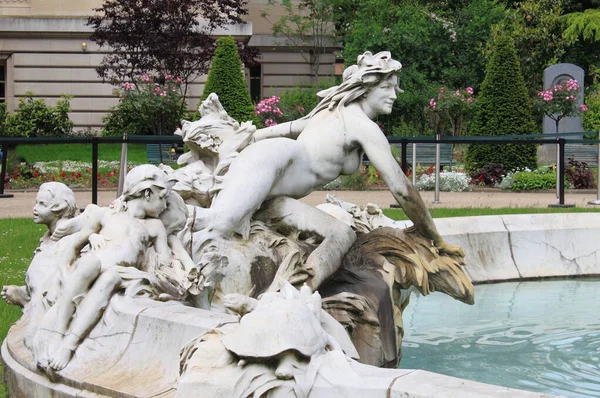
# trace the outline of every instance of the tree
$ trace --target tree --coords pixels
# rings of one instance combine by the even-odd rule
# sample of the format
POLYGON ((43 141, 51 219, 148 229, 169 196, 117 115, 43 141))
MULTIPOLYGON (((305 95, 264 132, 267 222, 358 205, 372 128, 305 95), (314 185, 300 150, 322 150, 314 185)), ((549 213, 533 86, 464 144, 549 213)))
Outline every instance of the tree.
MULTIPOLYGON (((102 7, 94 9, 96 14, 88 18, 87 25, 95 29, 90 39, 102 46, 109 46, 113 51, 105 56, 96 71, 103 80, 118 83, 133 81, 143 74, 148 74, 153 78, 162 82, 167 75, 181 78, 184 84, 207 71, 215 49, 215 40, 210 35, 216 28, 228 24, 242 22, 241 16, 248 14, 245 8, 246 0, 105 0, 102 7), (206 21, 206 26, 200 26, 199 17, 206 21)), ((242 45, 250 60, 256 55, 256 51, 250 51, 242 45)))
MULTIPOLYGON (((384 0, 366 0, 360 3, 359 10, 354 10, 354 21, 345 25, 347 32, 345 37, 343 55, 349 65, 356 60, 356 56, 367 50, 374 52, 388 49, 394 58, 402 61, 403 69, 399 76, 401 87, 406 91, 398 96, 392 116, 381 119, 386 126, 386 133, 404 124, 411 127, 406 133, 423 134, 427 128, 425 110, 431 97, 437 95, 437 90, 440 86, 451 87, 472 87, 477 91, 479 84, 484 78, 484 59, 482 55, 482 49, 491 33, 492 25, 503 18, 505 11, 490 0, 475 0, 461 3, 455 7, 433 8, 438 3, 442 6, 445 2, 437 2, 432 6, 423 0, 422 4, 416 1, 389 2, 384 0)), ((348 22, 350 18, 337 18, 348 22)))
MULTIPOLYGON (((518 135, 534 133, 535 126, 531 111, 531 106, 513 41, 510 37, 502 36, 495 40, 491 57, 487 67, 487 72, 479 94, 470 128, 470 135, 477 136, 504 135, 518 135)), ((536 146, 532 144, 503 144, 499 147, 485 144, 474 144, 469 146, 466 156, 467 168, 470 173, 478 171, 488 164, 502 164, 506 172, 527 167, 534 170, 537 166, 537 153, 536 146)))
POLYGON ((222 37, 217 40, 217 46, 212 64, 209 71, 202 96, 202 100, 206 99, 210 93, 216 93, 223 107, 231 117, 240 122, 250 121, 248 120, 256 121, 254 113, 254 107, 247 86, 241 61, 237 51, 237 47, 234 40, 230 37, 222 37))
POLYGON ((290 46, 292 51, 299 53, 310 67, 313 85, 318 82, 321 57, 326 52, 328 47, 335 47, 335 41, 333 7, 331 0, 301 0, 297 3, 290 0, 268 0, 266 9, 261 10, 261 17, 271 24, 274 35, 285 38, 284 44, 290 46), (273 7, 283 7, 284 12, 280 19, 276 21, 269 14, 273 7))

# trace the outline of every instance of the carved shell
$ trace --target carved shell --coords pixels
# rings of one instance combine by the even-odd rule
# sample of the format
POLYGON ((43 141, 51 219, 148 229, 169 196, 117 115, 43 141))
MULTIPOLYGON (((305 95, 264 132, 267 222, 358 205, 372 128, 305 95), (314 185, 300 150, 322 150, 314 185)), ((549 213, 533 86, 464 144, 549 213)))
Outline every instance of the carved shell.
POLYGON ((281 299, 265 303, 260 302, 256 309, 243 317, 238 328, 234 332, 223 337, 222 341, 226 348, 240 357, 263 358, 275 357, 285 351, 295 350, 305 356, 310 357, 325 348, 328 342, 328 336, 311 310, 301 299, 281 299))

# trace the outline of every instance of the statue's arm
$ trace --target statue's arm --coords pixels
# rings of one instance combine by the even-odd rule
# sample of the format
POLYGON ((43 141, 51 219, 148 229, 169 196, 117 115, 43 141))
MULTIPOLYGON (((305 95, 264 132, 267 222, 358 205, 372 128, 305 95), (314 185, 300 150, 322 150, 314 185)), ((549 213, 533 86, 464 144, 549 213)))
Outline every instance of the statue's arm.
POLYGON ((296 139, 304 129, 308 121, 308 119, 301 118, 293 121, 283 123, 257 130, 253 135, 255 141, 258 141, 271 138, 283 137, 287 138, 296 139))
POLYGON ((150 235, 153 240, 155 250, 158 255, 159 260, 160 264, 165 265, 169 265, 172 259, 171 252, 171 248, 169 247, 167 234, 163 224, 161 220, 155 219, 146 219, 145 221, 147 229, 150 235))
POLYGON ((432 240, 434 244, 440 251, 456 255, 465 256, 460 248, 447 244, 440 235, 426 206, 420 195, 405 175, 393 156, 388 141, 379 128, 371 122, 361 127, 362 134, 357 138, 371 163, 377 170, 395 198, 412 222, 419 233, 432 240))
POLYGON ((175 258, 179 260, 184 267, 185 271, 188 272, 192 270, 195 265, 192 259, 186 250, 181 241, 176 235, 171 235, 167 237, 168 245, 172 251, 175 258))
POLYGON ((89 237, 90 234, 100 230, 104 213, 103 209, 93 204, 92 205, 88 205, 83 213, 71 219, 61 219, 57 224, 57 226, 52 236, 52 240, 57 240, 65 236, 74 234, 86 230, 84 233, 89 237))

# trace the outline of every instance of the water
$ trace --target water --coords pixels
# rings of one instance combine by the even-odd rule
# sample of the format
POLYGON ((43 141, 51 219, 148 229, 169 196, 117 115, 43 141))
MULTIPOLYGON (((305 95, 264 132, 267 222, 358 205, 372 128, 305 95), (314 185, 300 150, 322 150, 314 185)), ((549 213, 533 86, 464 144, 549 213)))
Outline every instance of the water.
POLYGON ((410 304, 404 312, 405 333, 401 368, 422 369, 451 376, 487 383, 569 397, 600 397, 600 279, 577 279, 479 285, 475 287, 475 306, 468 306, 440 293, 434 293, 426 297, 412 295, 410 304))

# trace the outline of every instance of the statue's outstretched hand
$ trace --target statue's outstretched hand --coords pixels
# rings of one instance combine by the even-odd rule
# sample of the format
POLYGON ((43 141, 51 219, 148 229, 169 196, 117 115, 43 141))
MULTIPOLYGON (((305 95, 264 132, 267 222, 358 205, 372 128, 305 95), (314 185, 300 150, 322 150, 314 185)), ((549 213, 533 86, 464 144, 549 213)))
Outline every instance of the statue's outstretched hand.
POLYGON ((465 253, 464 252, 459 246, 451 245, 444 241, 443 241, 436 245, 436 247, 440 253, 442 253, 454 256, 465 257, 465 253))

